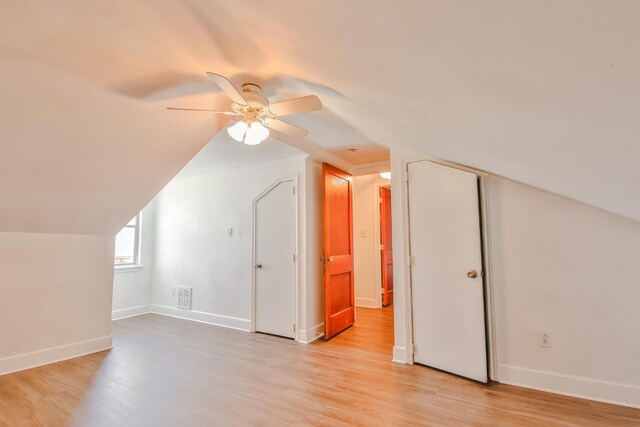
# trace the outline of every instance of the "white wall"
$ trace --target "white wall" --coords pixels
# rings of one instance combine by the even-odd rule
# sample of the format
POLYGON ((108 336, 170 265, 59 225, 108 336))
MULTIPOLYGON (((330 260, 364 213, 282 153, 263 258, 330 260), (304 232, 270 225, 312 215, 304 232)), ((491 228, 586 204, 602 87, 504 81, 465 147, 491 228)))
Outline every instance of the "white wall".
POLYGON ((153 264, 155 247, 155 199, 142 210, 141 247, 141 261, 142 267, 133 269, 126 268, 115 271, 113 285, 112 319, 117 319, 150 311, 153 264))
POLYGON ((405 208, 407 193, 405 178, 406 162, 417 155, 413 152, 400 149, 391 149, 391 172, 392 230, 393 259, 394 269, 393 273, 394 291, 394 334, 393 361, 401 363, 412 363, 413 359, 411 354, 412 332, 411 327, 412 321, 411 314, 409 257, 408 226, 408 214, 405 208))
POLYGON ((491 177, 489 181, 489 201, 498 351, 499 377, 501 381, 640 406, 640 281, 637 270, 640 260, 640 223, 549 193, 503 179, 491 177), (553 348, 538 347, 538 331, 550 332, 553 348))
MULTIPOLYGON (((640 287, 636 272, 640 255, 640 224, 578 202, 491 175, 487 185, 496 328, 498 379, 503 382, 640 407, 640 343, 637 327, 640 322, 640 287), (553 348, 538 347, 538 331, 551 332, 553 348)), ((394 264, 408 266, 408 246, 403 234, 396 231, 405 229, 407 218, 403 206, 406 201, 403 180, 406 162, 426 156, 402 150, 392 150, 392 172, 395 178, 392 193, 394 237, 394 264)), ((398 361, 410 361, 411 357, 405 350, 411 341, 409 306, 408 268, 395 268, 394 272, 395 290, 395 336, 394 359, 398 361)))
POLYGON ((379 203, 376 207, 379 199, 376 193, 380 185, 389 185, 389 180, 381 178, 379 174, 354 176, 353 181, 353 221, 354 243, 354 272, 355 302, 357 306, 372 307, 381 307, 380 289, 380 285, 379 226, 379 203))
MULTIPOLYGON (((156 200, 155 254, 152 281, 152 310, 171 315, 189 316, 201 320, 246 330, 250 329, 251 309, 252 246, 252 215, 253 199, 275 181, 285 176, 297 175, 299 180, 298 201, 304 213, 305 157, 298 157, 236 169, 225 170, 209 174, 183 178, 172 181, 159 195, 156 200), (176 310, 176 298, 173 294, 173 287, 186 286, 193 288, 192 313, 176 310), (227 237, 228 228, 233 228, 233 237, 227 237)), ((298 278, 303 288, 305 279, 303 270, 298 278)), ((302 246, 299 259, 307 259, 302 246)), ((298 329, 303 328, 303 321, 298 321, 298 329)))
POLYGON ((302 342, 309 342, 323 335, 324 325, 322 269, 322 195, 321 164, 309 158, 300 157, 208 174, 174 179, 143 211, 142 252, 143 270, 114 274, 113 319, 145 313, 149 311, 179 316, 248 330, 250 317, 251 229, 250 217, 253 198, 274 181, 285 175, 297 174, 298 180, 299 225, 299 328, 298 339, 302 342), (180 285, 194 287, 194 306, 191 312, 177 311, 173 288, 180 285), (204 252, 196 249, 197 259, 188 259, 194 248, 204 248, 204 252), (234 228, 233 238, 226 238, 227 226, 234 228), (221 271, 227 276, 221 281, 212 281, 221 271), (220 260, 222 265, 216 266, 213 258, 220 260), (214 250, 207 255, 212 245, 214 250), (224 294, 222 301, 217 298, 224 294), (206 235, 200 234, 205 229, 206 235))
POLYGON ((109 348, 111 347, 111 294, 113 274, 113 263, 114 237, 102 235, 69 235, 26 233, 0 233, 0 289, 4 298, 0 312, 0 374, 6 373, 109 348))
POLYGON ((323 253, 322 228, 322 165, 307 158, 305 165, 306 187, 306 199, 305 220, 306 228, 305 244, 307 252, 306 257, 306 297, 305 301, 306 309, 306 327, 301 333, 303 342, 311 342, 324 334, 324 298, 323 269, 321 258, 323 253))

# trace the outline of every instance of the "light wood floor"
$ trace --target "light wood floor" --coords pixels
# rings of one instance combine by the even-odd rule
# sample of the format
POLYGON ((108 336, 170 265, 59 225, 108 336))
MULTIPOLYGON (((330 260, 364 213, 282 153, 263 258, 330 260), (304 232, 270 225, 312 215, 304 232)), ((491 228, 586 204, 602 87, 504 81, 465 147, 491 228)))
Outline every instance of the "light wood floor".
POLYGON ((360 425, 501 426, 640 425, 640 411, 498 384, 486 386, 421 366, 406 366, 391 363, 392 329, 391 308, 379 310, 359 308, 357 324, 329 342, 318 341, 308 346, 268 335, 246 333, 157 315, 145 315, 113 322, 114 350, 0 377, 0 426, 213 426, 360 425))

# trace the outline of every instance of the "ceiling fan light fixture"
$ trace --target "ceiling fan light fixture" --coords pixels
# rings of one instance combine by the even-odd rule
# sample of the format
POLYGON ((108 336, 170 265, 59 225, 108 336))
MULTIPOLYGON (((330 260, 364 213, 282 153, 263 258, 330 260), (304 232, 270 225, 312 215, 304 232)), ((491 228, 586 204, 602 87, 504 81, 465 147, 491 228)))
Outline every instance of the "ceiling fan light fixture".
POLYGON ((245 134, 249 126, 245 121, 240 121, 235 124, 227 129, 228 134, 235 140, 242 143, 245 137, 245 134))
POLYGON ((249 132, 253 133, 261 142, 265 140, 269 137, 270 133, 269 129, 266 127, 260 122, 257 121, 252 123, 249 127, 249 132))
POLYGON ((244 143, 248 145, 257 145, 266 139, 269 135, 269 130, 259 122, 255 121, 255 122, 250 123, 246 132, 244 140, 244 143))

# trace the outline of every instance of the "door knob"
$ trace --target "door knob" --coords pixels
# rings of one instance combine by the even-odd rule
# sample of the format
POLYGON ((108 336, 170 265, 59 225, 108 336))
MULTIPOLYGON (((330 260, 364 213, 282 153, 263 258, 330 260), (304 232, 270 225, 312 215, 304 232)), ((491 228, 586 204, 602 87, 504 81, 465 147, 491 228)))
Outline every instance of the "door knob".
POLYGON ((331 256, 327 258, 328 262, 333 262, 333 256, 332 258, 331 256))
POLYGON ((477 271, 472 269, 467 272, 467 277, 470 278, 476 278, 478 276, 478 272, 477 271))
POLYGON ((263 264, 259 263, 255 265, 255 268, 258 269, 262 269, 262 265, 263 264))

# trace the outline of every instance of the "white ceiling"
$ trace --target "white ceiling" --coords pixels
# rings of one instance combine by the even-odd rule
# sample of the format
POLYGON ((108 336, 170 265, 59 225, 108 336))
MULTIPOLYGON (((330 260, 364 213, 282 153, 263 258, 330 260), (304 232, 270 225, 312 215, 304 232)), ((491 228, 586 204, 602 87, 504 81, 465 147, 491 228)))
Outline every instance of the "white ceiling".
POLYGON ((225 122, 206 116, 165 111, 166 106, 228 108, 228 102, 203 75, 207 70, 230 76, 236 85, 249 81, 261 84, 271 101, 314 93, 322 99, 324 111, 286 119, 311 131, 305 140, 286 139, 287 143, 317 155, 330 155, 341 166, 379 160, 388 154, 383 147, 398 146, 489 171, 640 220, 640 169, 635 164, 640 155, 640 54, 640 2, 633 0, 428 1, 327 0, 182 1, 85 2, 44 0, 6 4, 0 16, 0 118, 0 190, 5 197, 0 208, 0 230, 76 232, 113 231, 149 200, 225 122), (363 147, 353 156, 345 150, 352 146, 363 147), (95 206, 78 208, 83 199, 95 206))

